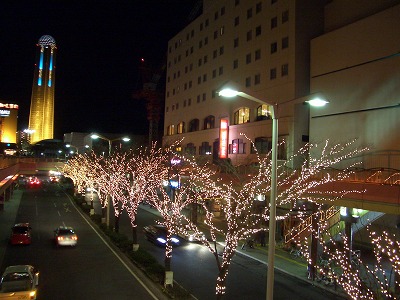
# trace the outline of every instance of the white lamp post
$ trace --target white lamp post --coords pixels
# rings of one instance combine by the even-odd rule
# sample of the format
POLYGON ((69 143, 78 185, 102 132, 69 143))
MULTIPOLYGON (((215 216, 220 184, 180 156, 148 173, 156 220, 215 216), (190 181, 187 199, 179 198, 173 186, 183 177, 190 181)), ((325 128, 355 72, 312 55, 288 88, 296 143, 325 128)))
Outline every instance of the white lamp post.
MULTIPOLYGON (((129 142, 130 140, 130 138, 125 136, 114 139, 109 139, 101 135, 94 133, 90 135, 92 139, 97 139, 99 138, 104 140, 108 142, 108 155, 110 158, 112 147, 112 142, 114 141, 121 140, 125 142, 129 142)), ((108 197, 106 205, 106 223, 107 227, 109 227, 110 219, 110 206, 109 204, 111 199, 109 194, 108 197)))
MULTIPOLYGON (((253 101, 259 103, 269 105, 272 109, 271 115, 272 117, 272 129, 271 174, 270 204, 269 225, 269 235, 268 258, 267 282, 266 291, 266 300, 273 300, 274 276, 274 267, 275 245, 276 219, 276 204, 277 182, 277 165, 278 131, 278 103, 271 104, 261 100, 258 98, 251 95, 232 88, 225 88, 219 91, 219 96, 226 97, 234 97, 239 96, 253 101)), ((317 99, 307 101, 309 104, 315 106, 322 106, 329 102, 325 101, 327 100, 317 99)), ((296 100, 295 99, 285 102, 285 103, 296 100)))

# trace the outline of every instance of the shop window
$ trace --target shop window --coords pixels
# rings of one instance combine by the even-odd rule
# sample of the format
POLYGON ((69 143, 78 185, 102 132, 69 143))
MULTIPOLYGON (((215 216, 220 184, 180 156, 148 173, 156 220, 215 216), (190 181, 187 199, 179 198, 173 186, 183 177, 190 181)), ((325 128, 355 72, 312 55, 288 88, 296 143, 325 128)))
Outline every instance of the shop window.
POLYGON ((271 149, 272 144, 270 139, 269 139, 265 137, 257 137, 255 139, 253 147, 251 148, 251 152, 252 154, 256 153, 261 154, 268 154, 271 149))
POLYGON ((229 153, 232 154, 245 154, 245 148, 246 144, 244 142, 243 144, 243 139, 234 139, 233 141, 232 139, 232 144, 229 145, 229 153))
POLYGON ((208 142, 202 142, 202 143, 199 149, 199 154, 202 155, 209 155, 213 152, 211 152, 211 147, 208 142))
POLYGON ((185 152, 188 154, 192 155, 196 155, 196 148, 193 143, 188 143, 185 148, 185 152))

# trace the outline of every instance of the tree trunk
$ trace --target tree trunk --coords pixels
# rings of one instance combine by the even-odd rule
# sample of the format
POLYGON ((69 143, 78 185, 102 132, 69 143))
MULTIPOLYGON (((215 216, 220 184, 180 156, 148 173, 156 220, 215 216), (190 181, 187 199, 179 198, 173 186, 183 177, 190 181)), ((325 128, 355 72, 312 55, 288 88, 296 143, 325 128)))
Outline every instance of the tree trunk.
POLYGON ((228 269, 228 264, 225 265, 225 266, 220 269, 217 280, 216 285, 216 295, 217 299, 223 299, 225 295, 226 289, 226 280, 228 269))
POLYGON ((120 215, 119 213, 116 217, 115 215, 114 228, 115 232, 117 232, 118 234, 119 230, 119 225, 120 215))
POLYGON ((137 230, 136 221, 135 219, 134 224, 134 226, 132 228, 132 238, 133 244, 138 244, 137 230))

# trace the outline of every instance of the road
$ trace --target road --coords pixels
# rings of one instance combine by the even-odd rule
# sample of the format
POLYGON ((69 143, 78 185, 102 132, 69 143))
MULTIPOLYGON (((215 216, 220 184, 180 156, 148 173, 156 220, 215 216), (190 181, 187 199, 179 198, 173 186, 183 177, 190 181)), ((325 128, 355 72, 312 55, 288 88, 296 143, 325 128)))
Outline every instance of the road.
POLYGON ((27 246, 14 246, 8 245, 8 237, 4 237, 1 241, 1 247, 7 247, 1 268, 3 271, 7 265, 21 264, 32 264, 40 270, 40 281, 38 299, 55 299, 59 300, 66 299, 102 299, 106 300, 113 299, 155 299, 133 274, 112 251, 81 214, 77 211, 67 195, 54 186, 50 186, 45 189, 28 189, 23 193, 15 222, 30 222, 33 229, 32 244, 27 246), (74 226, 79 238, 77 248, 55 248, 53 240, 53 230, 60 225, 74 226))
MULTIPOLYGON (((7 244, 7 237, 1 241, 1 247, 7 247, 2 265, 2 271, 7 265, 18 264, 32 264, 40 270, 39 299, 154 299, 132 274, 96 232, 90 223, 81 214, 66 195, 54 185, 43 190, 39 189, 24 191, 15 222, 30 222, 33 229, 33 241, 30 246, 12 247, 7 244), (56 249, 53 242, 53 230, 60 225, 74 226, 79 236, 77 248, 56 249)), ((174 248, 172 262, 175 280, 189 291, 196 299, 215 299, 215 285, 217 274, 215 259, 204 246, 193 243, 183 243, 181 247, 174 248)), ((226 299, 265 299, 266 265, 243 255, 236 255, 232 263, 228 277, 226 299)), ((342 299, 330 293, 305 282, 275 271, 275 280, 274 299, 342 299)), ((158 216, 140 208, 137 216, 140 247, 146 248, 162 265, 164 260, 164 249, 156 246, 146 240, 142 231, 143 226, 153 223, 158 216)), ((121 232, 131 237, 130 223, 126 214, 121 217, 121 232)))
MULTIPOLYGON (((214 256, 203 246, 195 243, 184 243, 179 247, 174 248, 172 255, 172 268, 174 272, 174 279, 198 299, 211 299, 215 298, 215 285, 218 272, 214 256)), ((266 289, 266 265, 258 261, 243 255, 237 254, 233 259, 227 281, 226 299, 265 299, 266 289)), ((274 299, 310 300, 315 299, 344 299, 324 290, 320 289, 306 282, 276 271, 275 274, 274 299)), ((154 256, 161 265, 164 261, 164 249, 156 246, 146 240, 141 230, 143 226, 153 224, 158 217, 154 214, 147 211, 139 209, 137 218, 137 222, 139 229, 139 241, 140 245, 154 256)), ((120 222, 121 227, 120 232, 125 234, 130 238, 131 232, 130 225, 126 214, 123 214, 120 222)))

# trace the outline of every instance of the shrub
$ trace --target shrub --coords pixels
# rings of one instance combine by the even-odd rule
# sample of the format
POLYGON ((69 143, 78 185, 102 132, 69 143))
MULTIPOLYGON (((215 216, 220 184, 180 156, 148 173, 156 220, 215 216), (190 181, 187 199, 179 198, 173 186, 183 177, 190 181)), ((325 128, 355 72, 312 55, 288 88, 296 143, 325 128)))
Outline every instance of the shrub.
POLYGON ((89 217, 93 220, 91 221, 93 221, 97 224, 101 224, 101 222, 102 216, 98 214, 94 214, 89 217))

